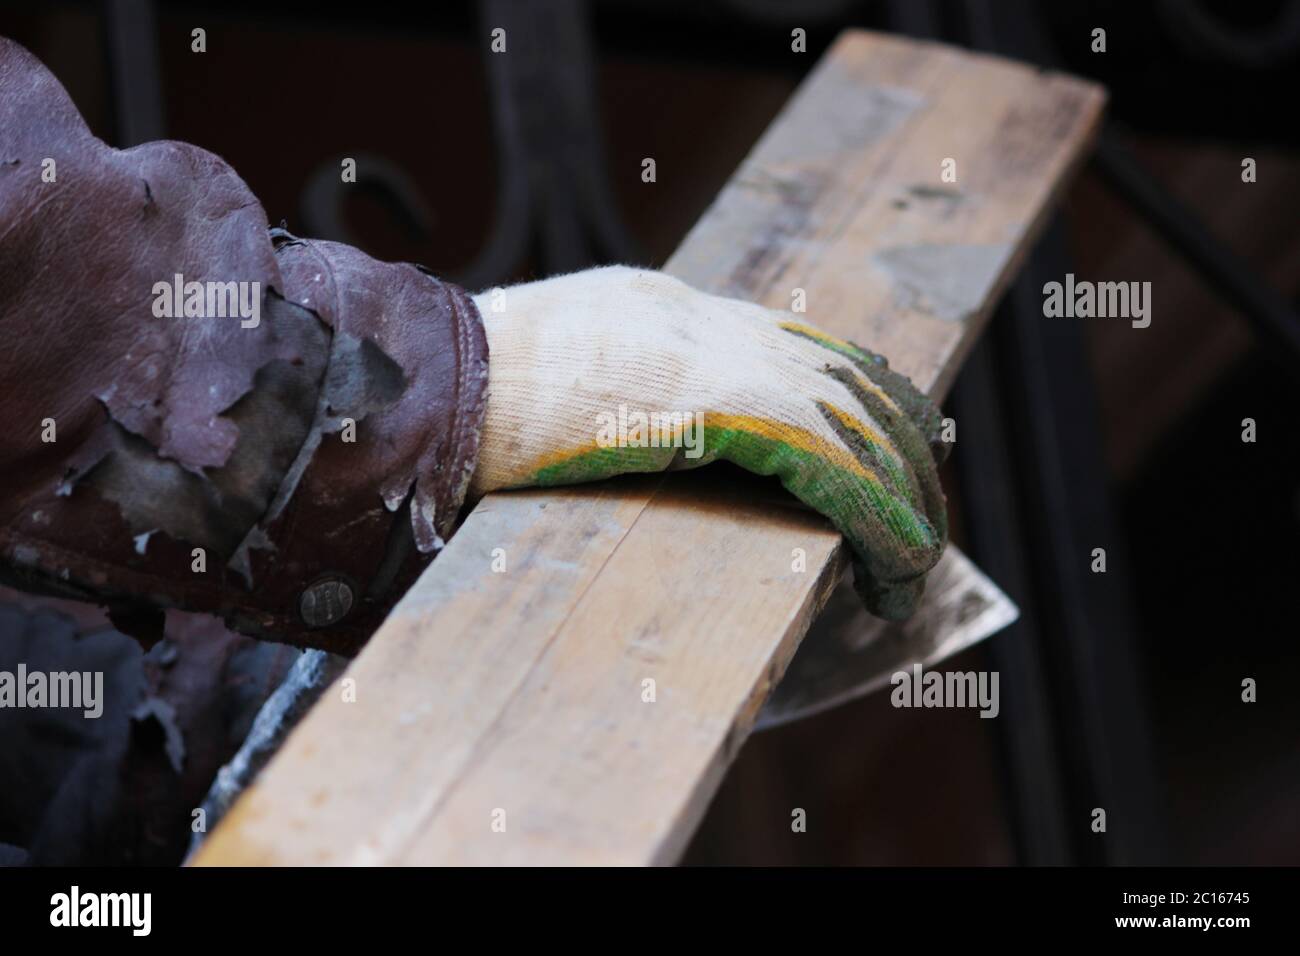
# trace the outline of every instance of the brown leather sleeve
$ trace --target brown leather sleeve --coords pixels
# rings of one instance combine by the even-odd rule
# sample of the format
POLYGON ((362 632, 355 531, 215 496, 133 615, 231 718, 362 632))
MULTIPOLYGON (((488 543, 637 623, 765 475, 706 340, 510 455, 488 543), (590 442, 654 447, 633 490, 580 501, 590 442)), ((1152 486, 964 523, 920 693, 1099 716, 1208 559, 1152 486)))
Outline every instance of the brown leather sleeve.
POLYGON ((161 141, 119 152, 93 137, 58 81, 23 48, 0 37, 0 398, 4 420, 0 450, 0 578, 24 588, 96 601, 110 607, 116 624, 146 640, 160 633, 162 607, 217 613, 238 631, 353 654, 452 531, 476 457, 485 403, 487 348, 480 317, 467 293, 410 265, 380 263, 344 245, 303 240, 269 228, 262 208, 233 170, 217 157, 188 144, 161 141))

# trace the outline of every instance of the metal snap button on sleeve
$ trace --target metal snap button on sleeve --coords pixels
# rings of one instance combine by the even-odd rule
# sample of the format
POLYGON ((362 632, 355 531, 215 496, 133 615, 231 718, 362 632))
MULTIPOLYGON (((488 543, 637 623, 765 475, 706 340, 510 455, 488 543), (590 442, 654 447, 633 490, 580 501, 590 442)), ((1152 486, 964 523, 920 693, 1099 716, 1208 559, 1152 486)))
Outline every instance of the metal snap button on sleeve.
POLYGON ((350 584, 337 575, 327 575, 310 584, 302 593, 299 600, 299 610, 302 620, 308 627, 317 628, 326 627, 337 623, 347 616, 354 604, 354 593, 350 584))

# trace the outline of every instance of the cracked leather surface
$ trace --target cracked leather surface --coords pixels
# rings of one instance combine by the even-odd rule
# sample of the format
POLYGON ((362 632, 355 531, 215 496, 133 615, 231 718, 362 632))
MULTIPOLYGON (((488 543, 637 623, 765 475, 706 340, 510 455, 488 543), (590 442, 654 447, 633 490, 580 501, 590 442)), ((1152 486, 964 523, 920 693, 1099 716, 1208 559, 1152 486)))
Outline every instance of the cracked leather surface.
POLYGON ((238 175, 217 156, 185 143, 159 142, 117 151, 93 136, 58 81, 22 47, 0 37, 0 330, 8 347, 0 358, 6 427, 0 450, 0 578, 20 587, 105 604, 116 624, 148 644, 160 635, 161 607, 211 612, 246 634, 353 654, 452 531, 476 457, 485 403, 487 346, 478 313, 466 292, 407 264, 381 263, 346 245, 305 240, 269 228, 264 211, 238 175), (258 283, 261 321, 249 328, 236 317, 157 318, 154 287, 179 275, 187 283, 258 283), (351 595, 348 616, 325 627, 308 627, 301 610, 304 589, 324 578, 351 595))

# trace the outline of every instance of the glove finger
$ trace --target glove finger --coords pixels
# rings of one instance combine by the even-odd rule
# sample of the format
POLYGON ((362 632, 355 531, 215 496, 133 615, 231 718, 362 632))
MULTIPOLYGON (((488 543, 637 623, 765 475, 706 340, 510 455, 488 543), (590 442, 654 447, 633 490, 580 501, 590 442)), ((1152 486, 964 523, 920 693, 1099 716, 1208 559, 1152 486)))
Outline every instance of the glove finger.
POLYGON ((921 577, 937 562, 945 538, 890 480, 834 439, 790 424, 740 416, 708 416, 708 445, 714 454, 757 474, 777 476, 787 490, 830 520, 848 539, 859 566, 860 592, 872 612, 896 618, 910 612, 910 596, 920 593, 904 585, 921 577))
POLYGON ((906 377, 889 368, 886 358, 847 341, 838 339, 810 326, 791 322, 781 322, 781 329, 815 343, 849 361, 850 367, 828 364, 822 370, 851 392, 869 418, 901 454, 922 495, 925 514, 930 522, 946 537, 946 501, 938 481, 937 468, 946 458, 950 447, 942 438, 942 415, 937 406, 906 377))

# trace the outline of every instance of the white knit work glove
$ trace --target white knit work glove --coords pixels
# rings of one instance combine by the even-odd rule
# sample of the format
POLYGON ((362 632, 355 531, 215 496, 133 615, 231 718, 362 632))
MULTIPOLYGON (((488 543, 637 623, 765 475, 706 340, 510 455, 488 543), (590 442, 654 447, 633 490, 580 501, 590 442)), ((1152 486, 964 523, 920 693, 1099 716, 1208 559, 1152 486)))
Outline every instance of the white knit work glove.
POLYGON ((579 483, 626 473, 697 467, 722 458, 759 475, 776 475, 790 492, 832 521, 853 546, 857 590, 871 611, 891 620, 905 618, 916 608, 927 571, 938 561, 946 540, 945 500, 935 470, 948 447, 939 440, 940 412, 906 378, 890 370, 883 358, 794 320, 794 315, 700 292, 661 272, 614 265, 476 295, 489 345, 489 398, 478 463, 469 487, 472 499, 499 489, 579 483))

